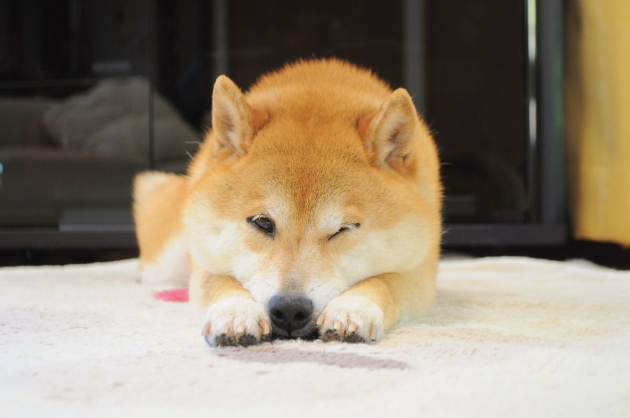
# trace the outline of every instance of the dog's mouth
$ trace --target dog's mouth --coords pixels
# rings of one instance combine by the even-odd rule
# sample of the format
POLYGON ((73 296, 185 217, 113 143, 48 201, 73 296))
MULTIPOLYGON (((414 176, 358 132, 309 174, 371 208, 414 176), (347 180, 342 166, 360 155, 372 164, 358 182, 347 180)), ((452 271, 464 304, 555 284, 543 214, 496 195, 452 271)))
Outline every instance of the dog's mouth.
POLYGON ((290 333, 285 330, 278 327, 272 324, 272 339, 299 339, 311 341, 318 339, 320 337, 319 330, 316 324, 314 323, 310 323, 303 328, 291 331, 290 333))

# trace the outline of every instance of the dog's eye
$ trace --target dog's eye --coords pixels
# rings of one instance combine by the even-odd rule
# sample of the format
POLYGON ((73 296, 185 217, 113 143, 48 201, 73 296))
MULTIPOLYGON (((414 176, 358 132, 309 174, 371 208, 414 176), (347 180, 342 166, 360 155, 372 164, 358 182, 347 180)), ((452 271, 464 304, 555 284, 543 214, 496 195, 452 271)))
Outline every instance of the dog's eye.
POLYGON ((328 239, 329 241, 341 234, 352 229, 358 229, 361 225, 358 223, 353 223, 351 224, 345 225, 341 227, 340 228, 337 232, 329 236, 328 239))
POLYGON ((275 235, 275 224, 271 219, 261 215, 259 215, 252 217, 248 218, 247 221, 253 225, 258 229, 273 238, 275 235))

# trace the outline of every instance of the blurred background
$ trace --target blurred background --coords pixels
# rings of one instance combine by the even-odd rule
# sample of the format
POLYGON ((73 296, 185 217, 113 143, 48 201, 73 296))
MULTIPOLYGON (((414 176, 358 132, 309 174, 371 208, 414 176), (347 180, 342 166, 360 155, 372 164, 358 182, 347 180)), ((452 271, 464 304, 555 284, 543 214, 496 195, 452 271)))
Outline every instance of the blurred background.
POLYGON ((627 83, 616 73, 588 64, 604 59, 630 71, 624 52, 630 50, 630 3, 612 0, 603 5, 593 0, 415 0, 385 1, 367 0, 300 2, 285 0, 246 1, 239 0, 0 0, 0 265, 84 262, 123 258, 137 255, 131 212, 131 187, 134 174, 147 168, 182 174, 209 126, 212 85, 217 75, 226 74, 245 90, 262 74, 298 59, 339 57, 371 69, 393 87, 407 87, 433 132, 442 156, 445 190, 445 249, 476 254, 522 254, 553 258, 584 257, 619 267, 629 267, 630 203, 619 196, 630 190, 628 126, 620 115, 629 109, 627 83), (603 37, 612 37, 612 48, 603 37))

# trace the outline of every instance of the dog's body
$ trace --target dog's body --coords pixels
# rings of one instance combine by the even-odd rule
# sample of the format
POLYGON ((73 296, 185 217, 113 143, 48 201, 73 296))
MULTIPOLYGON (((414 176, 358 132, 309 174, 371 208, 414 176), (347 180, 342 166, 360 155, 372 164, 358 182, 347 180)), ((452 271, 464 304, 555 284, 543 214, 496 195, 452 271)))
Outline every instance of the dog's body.
POLYGON ((269 339, 271 333, 292 338, 320 334, 324 340, 375 341, 400 320, 413 319, 426 313, 433 302, 441 231, 441 189, 436 148, 427 127, 418 116, 409 94, 403 89, 393 91, 370 73, 336 60, 299 62, 263 77, 245 96, 226 76, 218 77, 213 94, 213 127, 193 160, 186 177, 157 173, 143 173, 136 179, 134 211, 141 254, 141 275, 146 282, 182 282, 190 275, 190 298, 208 309, 202 332, 211 345, 248 345, 269 339))

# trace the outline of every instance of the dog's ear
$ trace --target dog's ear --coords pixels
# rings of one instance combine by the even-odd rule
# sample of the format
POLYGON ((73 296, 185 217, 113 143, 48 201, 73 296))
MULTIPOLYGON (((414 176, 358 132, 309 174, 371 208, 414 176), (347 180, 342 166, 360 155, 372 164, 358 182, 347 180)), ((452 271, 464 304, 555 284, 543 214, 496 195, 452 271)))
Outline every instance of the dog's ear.
POLYGON ((405 89, 399 88, 393 92, 375 115, 370 115, 359 122, 359 130, 365 145, 366 150, 371 163, 375 166, 383 168, 387 166, 402 174, 412 174, 415 170, 416 161, 415 150, 415 142, 417 138, 420 121, 411 97, 405 89))
POLYGON ((221 158, 238 157, 246 154, 257 131, 264 125, 268 118, 268 114, 253 108, 246 100, 244 95, 234 82, 222 74, 217 79, 214 86, 212 101, 212 119, 213 131, 215 136, 214 155, 221 158))

